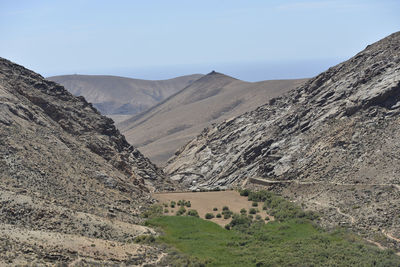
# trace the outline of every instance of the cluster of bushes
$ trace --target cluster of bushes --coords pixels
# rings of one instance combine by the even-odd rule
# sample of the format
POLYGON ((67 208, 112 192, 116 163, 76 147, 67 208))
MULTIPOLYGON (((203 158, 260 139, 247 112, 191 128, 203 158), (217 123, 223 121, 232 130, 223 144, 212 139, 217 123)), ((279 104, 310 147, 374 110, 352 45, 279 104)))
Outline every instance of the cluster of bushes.
POLYGON ((186 206, 187 207, 191 207, 191 203, 190 201, 180 200, 179 200, 177 204, 177 205, 182 207, 186 206))
POLYGON ((245 215, 242 215, 234 214, 230 223, 225 226, 225 228, 229 230, 233 228, 240 230, 242 230, 249 227, 252 223, 252 219, 245 215), (241 229, 238 229, 239 228, 241 229))
POLYGON ((212 213, 206 213, 205 215, 205 219, 210 219, 214 218, 214 214, 212 213))
MULTIPOLYGON (((176 204, 177 205, 180 207, 189 207, 187 208, 191 207, 191 203, 190 201, 180 200, 179 199, 178 203, 174 202, 176 201, 171 201, 169 206, 172 208, 175 208, 176 204)), ((164 207, 167 208, 168 206, 168 204, 166 203, 164 203, 164 207)))
POLYGON ((222 209, 222 215, 224 219, 228 219, 232 217, 231 216, 233 215, 233 213, 230 209, 229 211, 229 207, 225 206, 222 209))
POLYGON ((187 216, 199 217, 199 215, 197 211, 198 210, 191 209, 187 211, 184 206, 181 206, 176 213, 176 216, 180 216, 185 215, 185 212, 187 216))
POLYGON ((199 217, 199 215, 197 211, 193 209, 192 209, 188 211, 187 214, 188 216, 199 217))
POLYGON ((182 206, 177 210, 176 215, 179 216, 184 215, 186 213, 186 209, 182 206))
MULTIPOLYGON (((233 215, 233 213, 229 208, 228 206, 224 206, 221 213, 217 213, 216 216, 212 213, 209 213, 205 214, 205 218, 207 219, 211 219, 215 217, 217 218, 221 218, 228 219, 233 215)), ((213 211, 218 211, 218 208, 214 207, 216 208, 213 208, 213 211)))
MULTIPOLYGON (((309 211, 304 211, 297 205, 285 199, 281 196, 275 194, 271 192, 263 190, 255 192, 248 189, 244 189, 239 191, 241 196, 247 196, 249 201, 253 201, 253 206, 255 206, 254 203, 260 202, 264 202, 263 209, 267 210, 268 214, 274 216, 276 220, 281 222, 292 219, 299 219, 297 218, 312 220, 316 220, 319 216, 315 212, 309 211)), ((257 210, 250 209, 249 214, 256 214, 257 210)))
POLYGON ((226 189, 224 188, 217 187, 215 188, 210 189, 200 188, 201 189, 192 190, 192 192, 209 192, 222 191, 226 191, 226 189))
POLYGON ((251 227, 255 225, 259 226, 264 224, 265 223, 260 215, 256 215, 256 220, 253 220, 253 215, 250 215, 246 216, 246 214, 234 214, 233 213, 231 222, 224 227, 229 230, 234 229, 243 232, 248 232, 251 227))
POLYGON ((254 208, 250 208, 249 210, 249 214, 254 214, 259 213, 259 210, 254 208))

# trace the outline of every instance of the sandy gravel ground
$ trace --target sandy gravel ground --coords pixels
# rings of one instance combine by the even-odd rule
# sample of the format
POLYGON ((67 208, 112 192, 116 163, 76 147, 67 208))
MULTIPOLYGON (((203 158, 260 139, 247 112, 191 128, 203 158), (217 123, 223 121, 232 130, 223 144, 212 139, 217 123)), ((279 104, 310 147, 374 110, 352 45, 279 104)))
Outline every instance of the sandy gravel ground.
MULTIPOLYGON (((230 210, 238 214, 243 207, 248 211, 252 206, 252 202, 247 200, 247 197, 243 197, 236 191, 218 191, 214 192, 196 192, 174 193, 164 193, 154 194, 153 197, 158 200, 162 203, 167 203, 169 204, 171 200, 177 202, 181 200, 191 201, 191 207, 185 209, 193 209, 197 210, 201 218, 205 218, 204 217, 206 213, 213 213, 215 217, 215 215, 222 212, 222 206, 228 206, 230 210), (213 211, 214 207, 218 208, 218 211, 213 211)), ((224 227, 231 219, 215 218, 210 220, 224 227)), ((266 212, 262 210, 262 203, 259 203, 258 209, 260 210, 260 213, 256 213, 261 215, 263 219, 268 216, 266 212)), ((169 212, 165 215, 174 215, 179 208, 177 205, 174 209, 168 207, 169 212)), ((269 217, 273 220, 272 216, 269 217)))

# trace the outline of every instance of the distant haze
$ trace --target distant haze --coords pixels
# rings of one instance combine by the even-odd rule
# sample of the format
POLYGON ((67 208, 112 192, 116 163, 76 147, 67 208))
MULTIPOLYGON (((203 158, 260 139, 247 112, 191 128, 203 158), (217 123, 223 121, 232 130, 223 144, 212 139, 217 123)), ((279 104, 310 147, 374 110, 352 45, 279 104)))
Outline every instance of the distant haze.
POLYGON ((190 75, 194 73, 201 73, 205 74, 214 70, 245 81, 254 82, 265 80, 286 79, 308 78, 312 77, 343 61, 339 59, 325 59, 321 60, 286 61, 277 62, 261 62, 204 64, 183 65, 161 66, 156 66, 144 68, 102 69, 95 71, 78 71, 74 74, 89 74, 94 75, 98 74, 115 75, 133 78, 152 80, 161 80, 186 75, 190 75))
POLYGON ((45 76, 80 74, 115 75, 143 79, 164 79, 196 73, 206 74, 213 70, 247 81, 308 77, 313 76, 333 65, 347 59, 370 44, 400 29, 400 0, 281 0, 272 1, 224 0, 185 1, 181 0, 155 0, 149 1, 129 0, 67 0, 54 1, 48 0, 20 0, 16 1, 0 1, 0 56, 32 69, 45 76))

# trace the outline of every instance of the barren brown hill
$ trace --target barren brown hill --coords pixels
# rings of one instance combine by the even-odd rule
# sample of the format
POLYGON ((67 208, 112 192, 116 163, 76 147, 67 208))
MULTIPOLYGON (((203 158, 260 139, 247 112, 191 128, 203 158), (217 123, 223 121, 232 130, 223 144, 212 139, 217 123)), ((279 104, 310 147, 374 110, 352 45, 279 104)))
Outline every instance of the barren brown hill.
POLYGON ((270 99, 280 95, 302 84, 306 80, 284 80, 266 81, 254 83, 246 82, 216 72, 212 72, 196 81, 192 84, 149 110, 116 125, 127 138, 130 143, 136 146, 155 163, 162 164, 181 146, 198 134, 206 127, 246 112, 266 103, 270 99))
POLYGON ((179 91, 204 75, 198 74, 194 74, 165 80, 145 80, 114 76, 94 75, 67 75, 48 77, 47 79, 54 81, 64 86, 68 91, 77 96, 84 96, 87 101, 91 103, 104 115, 106 115, 117 121, 125 119, 131 115, 139 113, 153 106, 173 94, 179 91))
POLYGON ((143 208, 153 202, 149 193, 164 186, 164 174, 135 148, 130 145, 115 127, 112 120, 102 115, 82 97, 75 97, 62 87, 54 82, 46 80, 39 75, 7 60, 0 58, 0 232, 0 266, 47 266, 59 264, 83 265, 124 263, 130 265, 134 265, 156 260, 160 253, 154 248, 130 244, 137 235, 154 232, 147 228, 135 224, 141 221, 139 214, 143 208))
POLYGON ((371 45, 350 59, 322 73, 284 96, 272 99, 269 103, 243 115, 205 129, 202 133, 183 147, 167 164, 165 170, 175 180, 188 187, 228 187, 236 185, 250 184, 255 182, 271 188, 302 203, 309 208, 321 211, 325 223, 332 225, 348 224, 363 233, 369 233, 371 237, 380 237, 396 244, 399 250, 400 228, 400 157, 400 31, 371 45))

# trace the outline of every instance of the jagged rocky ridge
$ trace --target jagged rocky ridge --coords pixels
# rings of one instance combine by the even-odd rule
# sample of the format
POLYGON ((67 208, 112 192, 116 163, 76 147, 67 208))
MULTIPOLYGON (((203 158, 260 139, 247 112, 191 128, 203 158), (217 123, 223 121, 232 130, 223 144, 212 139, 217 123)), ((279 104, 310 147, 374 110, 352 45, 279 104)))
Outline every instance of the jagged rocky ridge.
POLYGON ((400 222, 398 218, 400 211, 399 193, 400 173, 400 33, 397 32, 370 46, 349 60, 327 70, 284 96, 272 99, 269 103, 243 115, 206 129, 196 138, 181 148, 167 164, 165 170, 173 179, 193 189, 201 187, 229 187, 245 183, 246 179, 258 177, 279 182, 270 184, 273 188, 309 206, 329 214, 328 221, 334 224, 345 222, 360 228, 377 231, 388 230, 400 237, 400 222))
MULTIPOLYGON (((86 250, 72 244, 70 248, 65 246, 68 242, 58 240, 61 244, 52 246, 54 233, 58 233, 61 240, 79 240, 78 244, 86 242, 119 242, 112 245, 121 252, 125 244, 139 234, 152 232, 147 228, 134 225, 141 220, 138 215, 144 206, 153 203, 149 192, 170 186, 165 180, 165 175, 136 149, 130 145, 115 127, 112 120, 103 116, 82 97, 74 97, 61 86, 45 79, 39 75, 0 57, 0 233, 4 238, 0 238, 0 265, 8 264, 12 265, 35 261, 39 265, 51 261, 71 262, 79 258, 91 260, 96 258, 86 250), (39 236, 46 241, 30 240, 30 236, 39 236), (23 236, 29 239, 23 241, 18 235, 23 231, 28 231, 23 236), (33 252, 27 254, 24 249, 33 252)), ((146 248, 133 260, 124 254, 120 257, 99 257, 104 260, 122 261, 126 263, 139 264, 143 259, 158 254, 146 248)), ((110 251, 98 249, 105 255, 110 251)))

